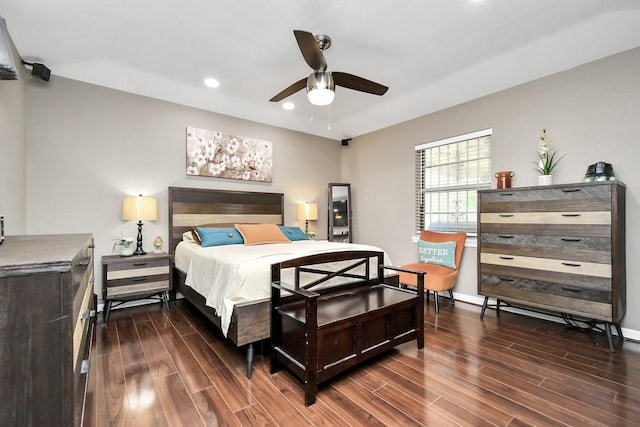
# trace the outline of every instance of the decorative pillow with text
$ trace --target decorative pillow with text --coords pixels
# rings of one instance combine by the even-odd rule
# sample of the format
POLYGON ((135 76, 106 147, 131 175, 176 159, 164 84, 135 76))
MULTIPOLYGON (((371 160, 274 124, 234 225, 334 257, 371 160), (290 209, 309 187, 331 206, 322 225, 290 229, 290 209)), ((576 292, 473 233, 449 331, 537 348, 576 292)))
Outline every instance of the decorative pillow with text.
POLYGON ((418 256, 419 262, 431 264, 441 265, 452 269, 456 269, 455 258, 456 243, 453 241, 437 243, 420 240, 418 242, 418 256))

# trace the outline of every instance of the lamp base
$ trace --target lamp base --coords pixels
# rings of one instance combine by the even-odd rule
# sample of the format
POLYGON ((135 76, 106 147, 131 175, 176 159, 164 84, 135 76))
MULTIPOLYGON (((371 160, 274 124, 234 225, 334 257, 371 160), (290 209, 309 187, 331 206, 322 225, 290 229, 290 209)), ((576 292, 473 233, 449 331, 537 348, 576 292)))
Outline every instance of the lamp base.
POLYGON ((134 257, 136 255, 144 255, 147 253, 143 250, 142 245, 143 240, 142 233, 142 228, 143 224, 141 220, 138 223, 137 246, 135 252, 133 253, 134 257))

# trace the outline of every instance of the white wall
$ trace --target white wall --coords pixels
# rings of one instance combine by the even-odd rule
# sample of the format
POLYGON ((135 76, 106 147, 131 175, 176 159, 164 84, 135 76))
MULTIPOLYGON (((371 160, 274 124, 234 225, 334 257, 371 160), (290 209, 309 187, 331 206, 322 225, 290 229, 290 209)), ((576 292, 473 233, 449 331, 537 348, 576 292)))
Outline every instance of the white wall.
POLYGON ((13 57, 18 59, 16 66, 21 80, 11 81, 0 81, 0 215, 5 216, 5 235, 11 235, 24 234, 26 227, 26 172, 25 166, 26 156, 25 123, 25 111, 26 73, 24 67, 20 64, 19 55, 12 43, 13 57))
MULTIPOLYGON (((140 194, 158 197, 160 211, 158 221, 145 223, 143 230, 145 250, 153 250, 153 239, 159 235, 168 243, 168 186, 177 186, 270 192, 283 192, 285 196, 285 221, 287 225, 305 225, 296 221, 296 203, 307 201, 326 206, 327 183, 340 180, 340 142, 286 130, 54 76, 47 85, 29 85, 27 89, 27 234, 90 232, 94 234, 97 258, 112 251, 112 240, 122 234, 135 237, 138 230, 134 221, 122 222, 121 217, 122 196, 140 194), (272 141, 273 145, 273 183, 260 183, 186 175, 186 126, 203 128, 272 141)), ((310 228, 318 233, 318 238, 326 238, 326 209, 319 209, 319 221, 310 223, 310 228)), ((97 263, 96 288, 101 297, 101 265, 97 263)))
MULTIPOLYGON (((414 229, 414 147, 419 144, 493 127, 492 148, 492 167, 493 171, 514 170, 513 187, 535 185, 537 179, 533 167, 537 142, 542 130, 546 128, 551 149, 566 155, 554 173, 554 183, 581 182, 588 165, 601 161, 612 163, 617 178, 626 184, 627 313, 622 326, 640 332, 640 311, 635 309, 635 303, 640 300, 640 264, 635 261, 640 249, 640 162, 640 49, 635 49, 554 75, 353 139, 343 151, 343 180, 352 183, 354 198, 354 233, 359 242, 378 245, 386 249, 396 265, 417 260, 416 246, 409 239, 414 229)), ((477 296, 477 253, 475 248, 467 247, 464 254, 460 279, 455 291, 470 296, 477 296)))

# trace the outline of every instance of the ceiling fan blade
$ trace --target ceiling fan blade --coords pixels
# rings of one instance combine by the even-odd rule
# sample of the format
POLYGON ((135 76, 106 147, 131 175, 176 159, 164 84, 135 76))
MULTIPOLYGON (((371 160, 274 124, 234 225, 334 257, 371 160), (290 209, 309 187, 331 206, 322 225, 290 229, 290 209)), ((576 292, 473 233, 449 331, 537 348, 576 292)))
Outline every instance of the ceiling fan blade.
POLYGON ((388 87, 363 78, 348 73, 338 72, 331 72, 335 84, 340 86, 359 91, 377 95, 383 95, 388 91, 388 87))
POLYGON ((322 52, 314 35, 309 32, 298 30, 293 30, 294 34, 301 52, 308 65, 315 71, 325 71, 327 67, 327 64, 322 52))
POLYGON ((307 79, 306 77, 294 83, 270 99, 270 102, 278 102, 281 100, 286 98, 303 89, 307 87, 307 79))

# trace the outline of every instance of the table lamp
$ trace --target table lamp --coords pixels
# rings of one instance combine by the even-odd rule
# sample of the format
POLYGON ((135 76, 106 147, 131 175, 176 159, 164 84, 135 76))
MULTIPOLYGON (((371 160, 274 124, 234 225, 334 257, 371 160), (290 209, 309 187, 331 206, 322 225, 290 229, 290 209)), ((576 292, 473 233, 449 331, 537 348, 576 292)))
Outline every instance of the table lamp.
POLYGON ((153 221, 157 220, 158 212, 157 199, 154 197, 144 197, 140 194, 139 196, 126 196, 123 198, 122 211, 122 218, 124 221, 137 220, 138 224, 137 247, 133 255, 142 255, 146 254, 142 247, 143 238, 142 235, 142 231, 143 221, 153 221))
POLYGON ((298 204, 297 211, 297 220, 302 221, 300 220, 305 220, 305 233, 309 232, 308 226, 310 220, 318 220, 318 207, 316 203, 311 203, 307 202, 305 203, 298 204))

